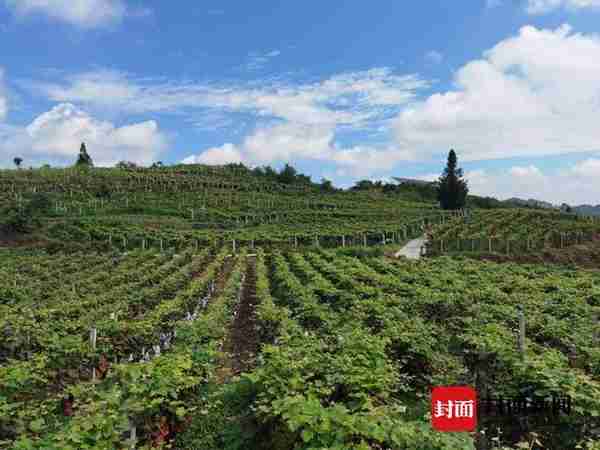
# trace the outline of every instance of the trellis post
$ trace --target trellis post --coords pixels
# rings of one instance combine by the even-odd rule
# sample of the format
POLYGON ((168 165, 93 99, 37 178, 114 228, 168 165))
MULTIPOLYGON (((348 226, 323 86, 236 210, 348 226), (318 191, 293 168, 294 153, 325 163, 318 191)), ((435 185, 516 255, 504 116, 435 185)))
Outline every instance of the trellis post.
MULTIPOLYGON (((93 327, 90 331, 90 344, 94 352, 96 351, 97 335, 97 329, 93 327)), ((95 380, 96 376, 95 366, 92 369, 92 380, 95 380)))
POLYGON ((522 305, 519 305, 519 351, 521 358, 524 358, 525 348, 525 339, 526 325, 524 311, 522 305))
POLYGON ((135 449, 136 448, 137 440, 136 426, 130 423, 130 442, 131 446, 130 447, 131 449, 135 449))

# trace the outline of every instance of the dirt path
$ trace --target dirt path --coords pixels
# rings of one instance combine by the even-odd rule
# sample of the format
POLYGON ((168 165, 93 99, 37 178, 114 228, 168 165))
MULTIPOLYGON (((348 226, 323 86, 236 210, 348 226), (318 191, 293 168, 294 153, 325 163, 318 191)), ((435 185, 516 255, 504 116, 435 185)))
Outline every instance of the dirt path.
POLYGON ((426 242, 425 236, 420 238, 409 241, 400 251, 395 254, 396 259, 402 256, 404 256, 409 259, 421 259, 421 248, 426 242))
POLYGON ((225 355, 220 365, 218 380, 224 384, 232 377, 249 370, 254 366, 256 356, 259 350, 259 340, 255 307, 256 303, 256 261, 254 257, 247 257, 246 272, 240 294, 240 300, 234 311, 234 317, 229 329, 222 349, 225 355))

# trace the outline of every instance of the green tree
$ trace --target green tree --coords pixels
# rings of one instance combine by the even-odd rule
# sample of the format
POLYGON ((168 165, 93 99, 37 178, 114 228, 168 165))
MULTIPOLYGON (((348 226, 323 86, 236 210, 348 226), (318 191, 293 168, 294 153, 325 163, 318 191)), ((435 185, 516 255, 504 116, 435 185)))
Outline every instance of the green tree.
POLYGON ((438 198, 441 208, 447 210, 453 210, 462 208, 465 206, 468 189, 467 183, 463 178, 463 170, 457 167, 458 160, 454 150, 450 150, 446 167, 438 182, 438 198))
POLYGON ((280 183, 285 184, 293 184, 296 180, 297 172, 295 168, 289 164, 286 163, 283 169, 279 173, 277 178, 280 183))
POLYGON ((23 161, 24 160, 20 157, 15 157, 13 160, 14 163, 17 168, 19 169, 23 161))
POLYGON ((561 206, 561 211, 565 212, 566 213, 572 213, 573 211, 572 207, 569 205, 565 203, 564 202, 561 206))
POLYGON ((44 214, 49 212, 52 204, 50 199, 46 194, 38 193, 33 195, 29 201, 23 202, 14 202, 9 205, 0 211, 0 228, 9 232, 26 233, 30 232, 37 227, 41 226, 41 218, 44 214))
POLYGON ((322 178, 322 180, 319 186, 321 191, 326 192, 333 192, 335 191, 335 187, 333 186, 332 181, 324 178, 322 178))
POLYGON ((272 167, 267 165, 268 166, 264 166, 264 176, 269 179, 275 180, 278 176, 277 172, 272 167))
POLYGON ((374 183, 370 180, 360 180, 350 189, 356 191, 365 190, 370 190, 374 188, 374 183))
POLYGON ((134 170, 137 168, 137 164, 133 162, 127 161, 121 161, 117 163, 115 167, 119 169, 126 170, 134 170))
POLYGON ((92 159, 88 153, 86 148, 85 143, 82 142, 80 149, 80 151, 76 165, 78 167, 93 167, 93 163, 92 159))

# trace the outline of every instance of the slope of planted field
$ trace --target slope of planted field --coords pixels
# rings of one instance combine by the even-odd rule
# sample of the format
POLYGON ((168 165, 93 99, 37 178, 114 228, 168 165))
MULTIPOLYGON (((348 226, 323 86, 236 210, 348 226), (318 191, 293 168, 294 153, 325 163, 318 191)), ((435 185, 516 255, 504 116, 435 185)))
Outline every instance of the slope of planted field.
POLYGON ((43 236, 56 244, 74 242, 93 244, 99 249, 135 249, 177 247, 197 245, 243 244, 262 246, 322 246, 371 245, 389 242, 399 243, 421 234, 424 224, 438 223, 444 215, 431 204, 405 201, 401 196, 370 192, 323 191, 313 184, 282 184, 268 181, 235 167, 210 168, 205 166, 184 166, 165 169, 122 170, 118 169, 48 169, 13 171, 0 171, 0 206, 12 205, 17 210, 24 210, 43 195, 45 204, 43 216, 43 236))
POLYGON ((185 398, 194 397, 214 371, 213 360, 236 302, 245 266, 244 254, 235 256, 213 249, 207 249, 196 253, 166 254, 135 253, 122 256, 76 255, 50 257, 42 255, 2 255, 0 299, 2 339, 0 345, 0 438, 1 448, 77 449, 84 448, 112 449, 125 447, 129 439, 135 440, 138 427, 143 441, 160 446, 191 411, 186 405, 185 398))
POLYGON ((565 449, 594 441, 600 425, 600 349, 599 345, 600 277, 597 272, 441 258, 416 262, 385 260, 375 250, 349 249, 297 252, 238 249, 238 253, 210 246, 178 253, 76 254, 48 256, 42 253, 15 251, 0 254, 0 334, 0 440, 4 449, 103 449, 144 448, 215 449, 474 449, 475 437, 467 433, 434 433, 429 422, 429 391, 432 386, 455 384, 475 385, 482 395, 570 396, 573 402, 570 414, 538 413, 532 416, 479 417, 486 434, 477 438, 478 449, 494 443, 512 449, 533 430, 546 449, 565 449), (524 348, 518 347, 520 310, 525 320, 524 348))
POLYGON ((479 252, 509 254, 517 254, 530 253, 550 247, 560 249, 593 241, 600 233, 600 221, 596 218, 581 217, 576 215, 539 210, 515 209, 506 209, 502 210, 476 210, 468 214, 459 216, 445 222, 433 226, 430 231, 429 254, 441 254, 451 252, 479 252))

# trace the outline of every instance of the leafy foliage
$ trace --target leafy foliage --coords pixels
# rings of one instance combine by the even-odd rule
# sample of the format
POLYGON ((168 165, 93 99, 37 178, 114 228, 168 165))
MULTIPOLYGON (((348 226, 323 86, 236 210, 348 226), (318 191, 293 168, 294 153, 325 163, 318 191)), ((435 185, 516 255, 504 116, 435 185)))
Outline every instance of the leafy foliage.
POLYGON ((75 164, 76 167, 81 168, 93 167, 93 163, 92 159, 88 153, 86 148, 85 143, 82 143, 80 148, 80 152, 79 153, 78 158, 75 164))
POLYGON ((448 162, 443 174, 440 178, 438 184, 438 198, 441 208, 453 210, 463 208, 465 204, 468 192, 467 182, 462 178, 463 174, 462 169, 457 168, 457 157, 454 150, 450 150, 448 157, 448 162))

